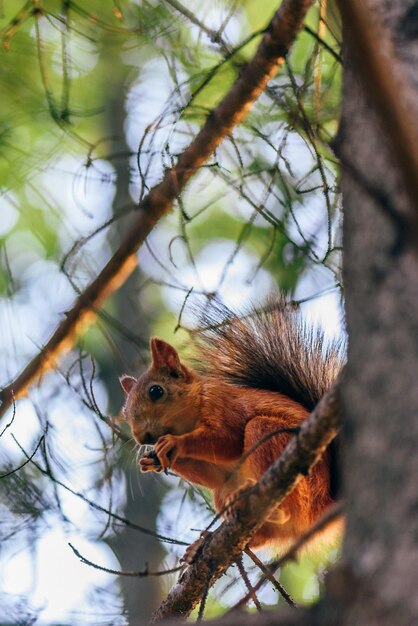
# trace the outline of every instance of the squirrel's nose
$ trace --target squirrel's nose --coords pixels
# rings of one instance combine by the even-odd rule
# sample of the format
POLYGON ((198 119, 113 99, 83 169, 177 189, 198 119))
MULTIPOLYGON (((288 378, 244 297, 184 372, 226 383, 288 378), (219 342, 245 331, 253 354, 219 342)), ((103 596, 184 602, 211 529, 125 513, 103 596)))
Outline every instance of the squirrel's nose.
POLYGON ((142 438, 142 444, 151 445, 155 443, 155 438, 148 432, 146 432, 142 438))

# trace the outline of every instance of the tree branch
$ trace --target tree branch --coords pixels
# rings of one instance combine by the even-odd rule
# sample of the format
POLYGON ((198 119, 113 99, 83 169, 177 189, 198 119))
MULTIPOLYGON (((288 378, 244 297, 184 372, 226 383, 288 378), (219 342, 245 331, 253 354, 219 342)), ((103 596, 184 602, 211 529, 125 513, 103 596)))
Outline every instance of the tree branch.
POLYGON ((241 75, 221 102, 211 113, 195 138, 189 146, 180 156, 176 165, 167 170, 162 181, 152 189, 139 205, 136 218, 121 244, 104 268, 77 299, 42 350, 32 359, 17 378, 0 392, 0 418, 5 414, 15 398, 25 395, 29 386, 47 370, 54 367, 55 360, 71 348, 77 335, 94 321, 97 310, 106 298, 124 283, 137 265, 136 252, 159 220, 169 212, 175 199, 188 181, 204 163, 226 136, 230 135, 234 126, 241 122, 255 101, 281 66, 288 51, 303 23, 303 18, 314 0, 283 0, 266 30, 255 56, 243 69, 241 75))
POLYGON ((323 398, 311 414, 303 423, 298 434, 290 441, 283 452, 268 469, 257 484, 248 491, 240 503, 238 519, 226 521, 206 539, 194 562, 186 571, 180 582, 175 585, 164 602, 154 614, 153 623, 169 617, 188 616, 203 596, 207 583, 209 573, 212 584, 236 561, 249 542, 251 538, 272 510, 285 498, 321 457, 326 448, 337 433, 340 417, 338 388, 335 384, 323 398))

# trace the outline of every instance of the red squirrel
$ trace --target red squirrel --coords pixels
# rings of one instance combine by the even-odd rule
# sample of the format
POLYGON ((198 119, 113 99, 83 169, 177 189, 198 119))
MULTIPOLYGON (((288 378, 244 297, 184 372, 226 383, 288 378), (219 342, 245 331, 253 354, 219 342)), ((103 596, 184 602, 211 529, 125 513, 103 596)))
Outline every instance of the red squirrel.
MULTIPOLYGON (((127 397, 122 411, 131 428, 134 439, 140 444, 155 444, 155 453, 146 455, 139 461, 142 472, 160 471, 170 468, 178 475, 191 482, 211 489, 216 511, 224 513, 241 490, 257 481, 284 448, 292 435, 285 432, 273 436, 257 447, 258 442, 274 430, 297 428, 317 403, 342 368, 341 348, 335 342, 325 346, 323 334, 307 327, 301 320, 298 312, 281 299, 270 300, 262 310, 254 310, 241 318, 218 304, 212 304, 204 315, 205 328, 198 338, 198 360, 200 372, 188 367, 181 361, 176 349, 161 339, 153 338, 150 343, 152 359, 151 367, 137 379, 126 375, 119 379, 127 397), (253 449, 240 465, 239 459, 253 449)), ((333 482, 334 464, 328 450, 323 458, 274 511, 254 536, 249 547, 256 549, 270 543, 280 551, 316 521, 335 498, 333 482)))

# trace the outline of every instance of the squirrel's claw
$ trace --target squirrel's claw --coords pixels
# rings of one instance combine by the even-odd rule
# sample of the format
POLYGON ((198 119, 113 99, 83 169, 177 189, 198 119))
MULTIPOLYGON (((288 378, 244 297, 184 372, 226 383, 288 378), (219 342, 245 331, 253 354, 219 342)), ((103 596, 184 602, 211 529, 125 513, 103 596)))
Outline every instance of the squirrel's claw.
POLYGON ((184 554, 179 561, 187 565, 191 565, 194 561, 198 553, 202 547, 207 536, 212 533, 208 531, 203 531, 200 537, 187 547, 184 554))
POLYGON ((203 546, 205 541, 213 532, 205 530, 201 533, 200 537, 187 547, 183 556, 180 560, 180 562, 182 565, 178 578, 178 582, 181 582, 187 569, 194 561, 203 546))
POLYGON ((156 462, 155 457, 154 457, 147 455, 143 457, 142 457, 139 462, 139 467, 141 472, 144 473, 152 471, 159 473, 163 470, 163 467, 158 463, 157 465, 156 462))
POLYGON ((155 446, 155 452, 161 465, 162 469, 166 470, 174 464, 179 454, 178 443, 178 438, 173 435, 165 435, 159 438, 155 446))

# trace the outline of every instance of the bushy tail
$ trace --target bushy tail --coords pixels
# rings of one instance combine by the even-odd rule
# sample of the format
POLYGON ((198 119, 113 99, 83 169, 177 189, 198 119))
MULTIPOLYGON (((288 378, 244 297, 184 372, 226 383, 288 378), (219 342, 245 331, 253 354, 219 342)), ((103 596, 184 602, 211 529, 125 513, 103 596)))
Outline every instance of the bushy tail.
POLYGON ((311 411, 338 375, 344 363, 344 346, 343 342, 325 340, 323 331, 311 327, 301 319, 300 313, 296 307, 288 303, 281 297, 273 297, 261 308, 253 308, 242 315, 238 315, 214 300, 200 315, 200 330, 197 335, 198 353, 198 362, 205 373, 235 385, 252 387, 279 392, 293 399, 311 411))

